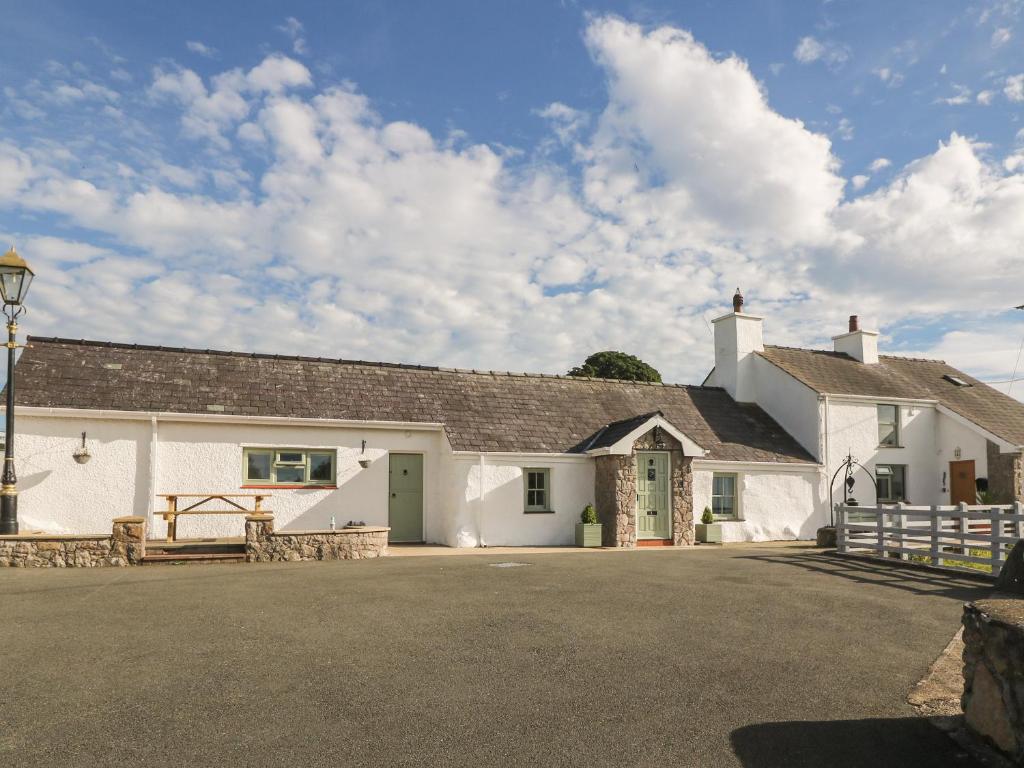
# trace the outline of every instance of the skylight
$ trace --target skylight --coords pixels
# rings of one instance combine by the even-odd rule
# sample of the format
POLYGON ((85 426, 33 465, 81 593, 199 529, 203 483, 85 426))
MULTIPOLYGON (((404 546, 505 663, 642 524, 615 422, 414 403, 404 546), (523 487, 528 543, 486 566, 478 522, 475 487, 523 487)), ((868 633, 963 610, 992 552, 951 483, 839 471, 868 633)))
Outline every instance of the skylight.
POLYGON ((959 387, 969 387, 973 385, 956 376, 948 374, 944 374, 943 378, 948 381, 959 387))

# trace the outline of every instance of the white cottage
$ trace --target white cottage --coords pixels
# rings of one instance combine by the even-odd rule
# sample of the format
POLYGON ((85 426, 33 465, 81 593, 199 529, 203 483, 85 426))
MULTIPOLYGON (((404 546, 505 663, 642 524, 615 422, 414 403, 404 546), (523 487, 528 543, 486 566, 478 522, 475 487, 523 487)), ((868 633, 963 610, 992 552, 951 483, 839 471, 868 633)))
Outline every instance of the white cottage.
MULTIPOLYGON (((1024 406, 943 363, 877 356, 876 334, 856 329, 837 338, 835 352, 764 347, 760 318, 744 313, 737 295, 733 312, 715 320, 715 368, 704 386, 669 385, 43 338, 33 338, 16 366, 18 415, 17 451, 21 529, 74 533, 109 531, 111 517, 146 514, 154 538, 165 534, 160 493, 268 493, 278 530, 311 530, 354 521, 391 527, 391 541, 471 546, 570 544, 583 506, 596 504, 607 546, 693 543, 694 519, 708 506, 723 523, 726 541, 811 538, 828 520, 829 478, 848 451, 877 474, 883 500, 941 504, 972 496, 979 477, 1004 497, 1020 498, 1020 453, 1024 438, 1024 406), (72 460, 83 436, 92 459, 83 465, 72 460)), ((242 535, 242 518, 195 516, 179 522, 179 538, 242 535)), ((874 502, 873 483, 865 481, 856 489, 861 502, 874 502)))

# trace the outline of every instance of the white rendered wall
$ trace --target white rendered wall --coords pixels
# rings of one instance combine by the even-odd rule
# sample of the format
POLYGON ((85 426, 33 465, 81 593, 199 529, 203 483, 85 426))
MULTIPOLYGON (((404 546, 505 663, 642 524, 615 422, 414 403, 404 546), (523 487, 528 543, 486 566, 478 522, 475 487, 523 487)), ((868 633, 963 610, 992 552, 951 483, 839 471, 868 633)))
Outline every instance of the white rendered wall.
POLYGON ((453 458, 451 518, 453 538, 445 542, 453 546, 507 546, 526 545, 539 546, 572 544, 576 525, 584 506, 594 502, 595 463, 590 457, 486 455, 482 471, 479 456, 461 454, 453 458), (550 473, 552 513, 525 513, 523 468, 548 468, 550 473))
POLYGON ((753 369, 756 382, 756 403, 793 437, 817 460, 822 456, 820 416, 822 406, 817 393, 792 376, 762 357, 754 355, 753 360, 753 369))
POLYGON ((150 434, 150 422, 92 419, 83 421, 60 418, 32 417, 19 413, 14 444, 19 495, 18 513, 21 532, 41 531, 59 533, 110 533, 112 518, 137 513, 144 514, 147 507, 150 434), (80 445, 82 431, 87 431, 87 447, 93 457, 89 463, 80 466, 71 456, 80 445))
MULTIPOLYGON (((264 508, 274 513, 278 530, 327 529, 332 515, 339 526, 351 519, 374 525, 388 525, 388 452, 421 453, 424 457, 424 526, 428 540, 438 540, 443 523, 441 509, 441 466, 448 442, 441 431, 313 426, 164 421, 158 423, 156 488, 149 488, 151 422, 125 419, 53 418, 22 415, 18 421, 17 455, 22 495, 19 514, 23 529, 84 533, 107 531, 113 517, 147 513, 152 495, 168 493, 268 493, 264 508), (328 448, 337 450, 337 489, 244 488, 242 454, 244 447, 328 448), (79 466, 71 457, 83 431, 87 431, 91 462, 79 466), (357 463, 363 439, 367 440, 367 454, 373 463, 364 470, 357 463)), ((243 515, 223 516, 186 516, 178 519, 180 538, 244 535, 243 515)), ((164 537, 167 528, 158 513, 151 522, 150 537, 164 537)), ((166 507, 163 499, 152 499, 156 512, 166 507)))
MULTIPOLYGON (((960 447, 962 460, 975 460, 977 478, 987 476, 986 439, 976 431, 941 414, 930 404, 899 404, 901 423, 901 448, 878 447, 877 406, 876 402, 854 402, 829 399, 829 465, 833 473, 850 450, 855 458, 873 471, 877 464, 901 464, 907 466, 907 502, 916 505, 948 504, 950 500, 948 471, 950 461, 955 460, 955 448, 960 447), (943 472, 947 473, 945 491, 943 491, 943 472)), ((853 495, 862 505, 875 503, 875 494, 870 481, 861 473, 857 473, 853 495)), ((842 492, 837 482, 835 496, 837 501, 841 500, 842 492)))
POLYGON ((739 520, 722 522, 723 542, 790 540, 810 540, 815 538, 817 529, 829 522, 827 493, 822 471, 818 466, 797 471, 790 469, 724 462, 706 462, 694 460, 693 467, 694 518, 698 523, 705 507, 711 506, 712 478, 715 471, 735 473, 737 477, 739 520))
POLYGON ((736 400, 742 402, 754 402, 756 398, 755 351, 763 351, 762 319, 756 316, 732 313, 718 318, 714 322, 715 368, 714 385, 723 387, 736 400))

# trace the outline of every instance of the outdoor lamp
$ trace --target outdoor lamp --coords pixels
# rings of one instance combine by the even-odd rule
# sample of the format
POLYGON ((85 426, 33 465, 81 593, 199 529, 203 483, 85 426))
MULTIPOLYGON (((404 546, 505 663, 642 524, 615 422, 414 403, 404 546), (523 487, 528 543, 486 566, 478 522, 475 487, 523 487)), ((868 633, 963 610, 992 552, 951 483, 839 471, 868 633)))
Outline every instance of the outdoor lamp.
POLYGON ((21 307, 35 273, 12 247, 0 258, 0 290, 5 306, 5 314, 7 307, 21 307))
POLYGON ((0 535, 14 535, 18 534, 16 477, 13 452, 14 442, 14 375, 16 344, 17 319, 24 311, 23 302, 35 273, 12 247, 0 259, 0 296, 3 300, 3 312, 7 319, 8 338, 7 347, 8 358, 6 392, 6 417, 4 465, 0 481, 0 535))

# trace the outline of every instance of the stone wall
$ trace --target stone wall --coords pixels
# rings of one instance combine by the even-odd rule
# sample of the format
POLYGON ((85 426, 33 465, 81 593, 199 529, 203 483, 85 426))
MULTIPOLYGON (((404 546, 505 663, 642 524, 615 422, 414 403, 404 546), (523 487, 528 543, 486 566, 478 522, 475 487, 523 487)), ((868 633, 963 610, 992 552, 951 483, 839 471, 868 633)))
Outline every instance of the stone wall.
POLYGON ((631 548, 636 546, 636 500, 637 484, 635 455, 637 451, 667 451, 670 456, 670 487, 673 543, 677 545, 691 545, 694 541, 692 458, 684 455, 681 444, 673 437, 663 432, 660 436, 661 446, 657 445, 652 430, 636 439, 631 455, 606 455, 596 457, 595 472, 595 505, 602 528, 602 545, 609 547, 631 548))
POLYGON ((374 558, 387 555, 387 538, 390 528, 362 526, 358 528, 331 530, 274 532, 274 516, 270 514, 255 514, 246 516, 245 529, 246 562, 300 561, 305 560, 342 560, 374 558))
POLYGON ((1021 453, 1002 454, 995 443, 987 441, 988 484, 989 490, 993 497, 993 503, 1006 504, 1018 501, 1024 502, 1024 489, 1021 484, 1024 477, 1022 473, 1022 457, 1021 453))
POLYGON ((0 567, 86 567, 109 566, 121 567, 140 564, 145 554, 145 517, 117 517, 113 522, 112 535, 80 535, 32 534, 9 536, 0 536, 0 567))
POLYGON ((974 733, 990 742, 1018 764, 1024 763, 1024 600, 1017 598, 992 598, 965 605, 963 619, 965 645, 963 655, 964 692, 961 701, 967 727, 974 733))

